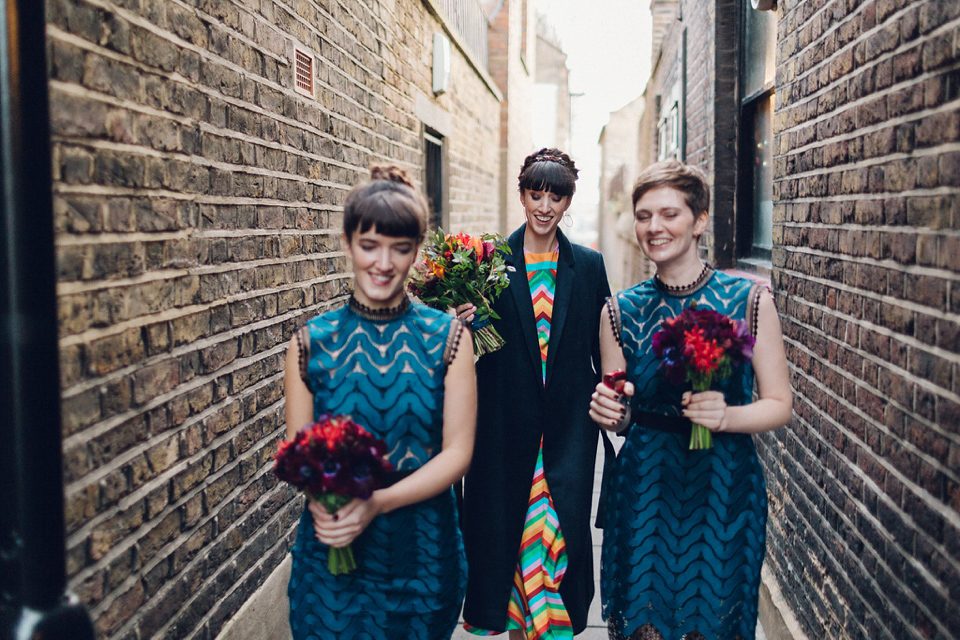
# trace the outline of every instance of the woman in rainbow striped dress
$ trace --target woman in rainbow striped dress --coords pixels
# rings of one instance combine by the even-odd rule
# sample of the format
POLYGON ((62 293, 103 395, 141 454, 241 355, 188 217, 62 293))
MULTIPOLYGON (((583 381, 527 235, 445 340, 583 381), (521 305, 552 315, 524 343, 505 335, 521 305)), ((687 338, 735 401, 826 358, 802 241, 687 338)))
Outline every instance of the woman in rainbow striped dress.
MULTIPOLYGON (((599 313, 610 291, 602 258, 596 251, 571 243, 557 227, 572 200, 578 171, 568 154, 547 147, 527 157, 519 176, 519 191, 526 222, 509 237, 513 270, 508 289, 492 306, 500 318, 492 323, 505 341, 505 346, 478 359, 478 418, 474 456, 464 484, 463 533, 468 562, 468 583, 463 615, 466 629, 479 636, 509 632, 510 640, 568 638, 584 630, 594 587, 590 515, 598 430, 587 414, 591 393, 599 378, 599 313)), ((469 322, 475 309, 468 305, 458 309, 461 318, 469 322)))

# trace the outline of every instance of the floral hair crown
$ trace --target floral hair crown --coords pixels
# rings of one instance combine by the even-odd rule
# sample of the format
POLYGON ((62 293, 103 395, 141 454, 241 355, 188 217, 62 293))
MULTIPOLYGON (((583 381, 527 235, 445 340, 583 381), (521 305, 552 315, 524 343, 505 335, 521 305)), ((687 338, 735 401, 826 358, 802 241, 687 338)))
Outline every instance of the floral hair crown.
POLYGON ((565 161, 561 158, 557 156, 553 155, 544 154, 542 155, 538 155, 534 158, 534 162, 539 162, 544 161, 557 163, 566 166, 565 161))

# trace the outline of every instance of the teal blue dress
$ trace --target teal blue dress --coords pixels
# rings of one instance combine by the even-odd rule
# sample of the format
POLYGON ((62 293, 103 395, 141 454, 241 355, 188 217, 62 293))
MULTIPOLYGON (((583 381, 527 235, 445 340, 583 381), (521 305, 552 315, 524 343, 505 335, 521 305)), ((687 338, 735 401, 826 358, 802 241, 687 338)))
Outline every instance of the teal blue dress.
MULTIPOLYGON (((745 319, 755 336, 759 287, 748 280, 713 271, 708 266, 695 284, 683 289, 667 288, 654 278, 610 298, 611 319, 625 356, 628 379, 637 386, 631 407, 633 420, 604 487, 605 506, 601 578, 603 613, 613 638, 678 640, 702 636, 708 640, 753 640, 757 621, 757 600, 765 543, 767 508, 765 480, 750 434, 715 433, 711 450, 689 451, 690 422, 678 414, 683 388, 674 387, 657 372, 659 361, 652 352, 652 337, 663 319, 675 317, 694 300, 700 308, 710 308, 736 319, 745 319)), ((729 406, 751 403, 754 373, 749 363, 737 369, 721 388, 729 406)))
MULTIPOLYGON (((327 570, 328 546, 316 540, 310 512, 305 509, 299 522, 288 589, 293 640, 449 638, 456 627, 465 590, 466 564, 452 488, 431 499, 376 516, 352 545, 358 569, 336 577, 327 570)), ((444 375, 455 354, 464 325, 453 317, 406 299, 400 307, 384 313, 367 309, 351 298, 349 306, 312 318, 300 333, 301 372, 313 396, 315 417, 323 413, 346 414, 387 443, 388 458, 395 468, 394 480, 421 467, 442 449, 444 375)))

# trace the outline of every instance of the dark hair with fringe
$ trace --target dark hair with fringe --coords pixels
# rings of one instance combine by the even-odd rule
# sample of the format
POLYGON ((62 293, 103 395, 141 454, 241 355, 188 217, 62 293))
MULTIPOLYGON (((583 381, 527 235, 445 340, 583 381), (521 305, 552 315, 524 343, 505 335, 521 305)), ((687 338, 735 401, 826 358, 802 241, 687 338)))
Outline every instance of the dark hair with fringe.
POLYGON ((646 192, 659 187, 672 187, 683 194, 684 200, 696 216, 709 211, 710 199, 710 191, 706 176, 698 167, 686 164, 674 159, 670 159, 652 164, 646 168, 639 174, 633 189, 632 200, 634 208, 646 192))
POLYGON ((391 237, 409 237, 421 242, 426 234, 428 205, 422 194, 416 189, 404 170, 396 166, 383 166, 374 166, 371 170, 371 179, 353 188, 346 197, 343 216, 343 230, 349 242, 355 232, 366 233, 372 226, 377 233, 391 237))
POLYGON ((577 179, 579 171, 576 167, 573 160, 565 153, 555 148, 544 148, 526 157, 518 179, 520 193, 526 190, 547 191, 559 196, 572 196, 575 192, 577 179))

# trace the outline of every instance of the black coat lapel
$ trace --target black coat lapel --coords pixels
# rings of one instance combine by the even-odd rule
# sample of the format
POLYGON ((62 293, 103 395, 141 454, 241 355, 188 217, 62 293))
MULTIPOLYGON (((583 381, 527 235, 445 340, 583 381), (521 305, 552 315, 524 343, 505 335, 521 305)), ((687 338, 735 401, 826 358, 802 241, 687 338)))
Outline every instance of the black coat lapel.
MULTIPOLYGON (((570 303, 575 272, 575 258, 571 244, 562 232, 558 228, 557 235, 559 246, 559 254, 556 285, 550 328, 546 375, 548 385, 551 380, 552 367, 560 341, 570 303)), ((589 339, 585 335, 583 339, 589 339)))
POLYGON ((533 307, 526 270, 523 246, 524 234, 526 223, 510 236, 509 243, 512 253, 510 258, 515 269, 509 276, 510 280, 510 286, 517 309, 522 337, 539 377, 542 368, 533 307))

